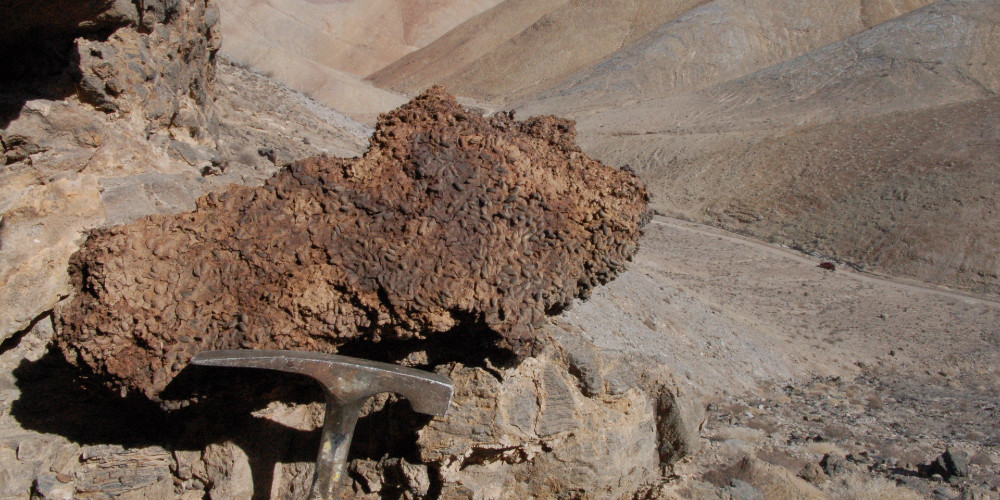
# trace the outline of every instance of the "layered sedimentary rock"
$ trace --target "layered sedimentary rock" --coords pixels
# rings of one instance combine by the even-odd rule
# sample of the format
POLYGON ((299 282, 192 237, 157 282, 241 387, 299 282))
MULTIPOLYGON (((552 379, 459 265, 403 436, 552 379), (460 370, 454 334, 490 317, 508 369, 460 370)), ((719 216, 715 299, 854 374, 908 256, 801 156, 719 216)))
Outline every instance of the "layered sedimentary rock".
POLYGON ((578 151, 572 123, 548 116, 520 122, 503 113, 487 119, 469 112, 438 87, 381 118, 366 155, 355 159, 316 157, 294 163, 258 188, 236 186, 200 199, 196 212, 174 216, 153 216, 127 225, 94 231, 70 264, 75 298, 59 312, 59 343, 67 358, 155 398, 198 350, 235 348, 292 349, 333 352, 346 342, 376 342, 383 338, 419 338, 459 328, 471 335, 497 332, 502 345, 522 354, 530 352, 536 324, 615 276, 635 252, 640 230, 647 219, 645 188, 634 174, 606 166, 578 151))
MULTIPOLYGON (((187 174, 188 181, 169 180, 174 192, 197 193, 193 178, 198 178, 198 168, 224 168, 235 155, 216 150, 221 135, 214 107, 221 94, 211 92, 215 71, 214 57, 220 41, 217 31, 218 10, 206 0, 99 0, 87 1, 51 0, 40 2, 17 0, 0 3, 0 199, 0 341, 23 330, 70 292, 65 268, 70 255, 78 248, 82 232, 113 218, 114 208, 106 211, 102 201, 120 190, 102 182, 108 178, 118 185, 133 183, 135 174, 187 174)), ((247 128, 242 122, 239 141, 247 141, 247 128)), ((161 196, 164 206, 178 197, 161 196)), ((141 196, 143 189, 133 189, 132 193, 141 196)))

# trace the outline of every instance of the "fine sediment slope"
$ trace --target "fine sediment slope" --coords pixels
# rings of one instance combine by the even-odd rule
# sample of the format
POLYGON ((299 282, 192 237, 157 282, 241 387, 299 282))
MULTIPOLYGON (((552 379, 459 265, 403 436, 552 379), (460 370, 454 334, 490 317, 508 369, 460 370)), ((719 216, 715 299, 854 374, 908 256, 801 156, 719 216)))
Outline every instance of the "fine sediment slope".
POLYGON ((627 102, 647 100, 676 92, 701 88, 741 76, 800 55, 855 34, 890 18, 928 4, 931 0, 881 0, 837 2, 821 1, 716 0, 688 11, 683 15, 658 27, 640 40, 619 50, 602 61, 568 78, 548 91, 535 96, 531 100, 553 99, 559 108, 579 106, 580 101, 592 106, 608 108, 627 102))
POLYGON ((375 87, 356 76, 321 64, 299 55, 285 51, 281 48, 271 48, 259 56, 251 56, 239 55, 240 50, 236 49, 237 54, 230 53, 229 48, 233 45, 227 44, 227 48, 223 52, 226 56, 238 61, 237 64, 247 69, 260 71, 267 76, 298 90, 329 107, 369 126, 374 125, 379 114, 390 110, 406 102, 407 98, 403 95, 388 91, 375 87))
POLYGON ((507 102, 545 90, 568 76, 585 69, 641 37, 651 30, 705 1, 683 0, 660 1, 644 0, 528 2, 509 0, 461 25, 430 45, 373 74, 368 79, 378 86, 406 93, 414 93, 431 84, 441 83, 457 94, 495 103, 507 102))
POLYGON ((496 4, 500 0, 425 0, 415 1, 381 0, 376 1, 284 0, 260 1, 219 0, 221 33, 227 41, 224 52, 235 61, 251 66, 349 116, 369 125, 374 124, 379 113, 388 111, 406 102, 407 97, 378 89, 360 78, 431 42, 461 22, 496 4))
POLYGON ((220 0, 222 34, 227 41, 227 52, 265 71, 270 69, 257 63, 273 62, 269 56, 296 55, 321 65, 358 76, 364 76, 433 41, 460 23, 497 4, 501 0, 346 0, 254 0, 250 1, 220 0))
MULTIPOLYGON (((540 6, 532 4, 538 19, 513 36, 497 39, 490 30, 479 30, 481 23, 513 18, 512 9, 529 10, 518 2, 507 1, 492 10, 506 12, 506 18, 489 17, 490 11, 466 23, 439 40, 369 77, 376 85, 411 94, 433 83, 443 83, 458 95, 480 99, 501 106, 530 102, 540 98, 561 99, 552 107, 570 109, 580 106, 581 99, 589 104, 612 107, 629 99, 644 99, 677 91, 706 86, 754 71, 846 37, 905 12, 927 4, 930 0, 859 0, 847 2, 793 1, 678 0, 667 2, 620 0, 613 2, 566 2, 543 13, 540 6), (480 46, 483 39, 495 41, 492 47, 472 55, 464 46, 480 46), (463 55, 454 60, 450 56, 457 48, 463 55)), ((512 27, 503 24, 502 32, 512 27)))
POLYGON ((368 80, 380 87, 414 95, 436 82, 444 84, 447 77, 456 73, 458 69, 471 64, 535 24, 541 17, 565 4, 569 0, 505 0, 494 7, 470 19, 446 33, 423 49, 415 51, 368 76, 368 80))

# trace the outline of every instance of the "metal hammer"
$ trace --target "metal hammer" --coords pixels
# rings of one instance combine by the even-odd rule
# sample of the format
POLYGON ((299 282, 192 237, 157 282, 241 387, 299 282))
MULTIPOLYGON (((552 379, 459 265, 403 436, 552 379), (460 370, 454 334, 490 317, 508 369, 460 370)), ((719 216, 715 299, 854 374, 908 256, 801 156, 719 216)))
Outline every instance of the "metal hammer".
POLYGON ((308 352, 272 350, 220 350, 199 352, 191 361, 196 365, 269 369, 306 375, 320 382, 326 394, 326 411, 310 499, 330 499, 337 490, 346 465, 348 452, 359 413, 366 400, 373 395, 384 392, 398 393, 409 400, 414 411, 443 417, 449 408, 454 387, 448 378, 437 374, 390 364, 337 355, 308 352))

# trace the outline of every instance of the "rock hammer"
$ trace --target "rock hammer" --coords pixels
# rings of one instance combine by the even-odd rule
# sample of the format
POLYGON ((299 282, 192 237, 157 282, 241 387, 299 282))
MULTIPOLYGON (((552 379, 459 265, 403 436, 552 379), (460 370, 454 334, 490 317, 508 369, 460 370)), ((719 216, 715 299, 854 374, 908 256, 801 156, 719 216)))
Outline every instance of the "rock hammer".
POLYGON ((382 392, 395 393, 406 397, 414 411, 442 417, 449 409, 454 387, 446 376, 406 367, 339 355, 285 350, 219 350, 200 352, 191 360, 195 365, 268 369, 305 375, 317 380, 323 387, 326 397, 326 409, 319 450, 310 496, 311 500, 329 499, 334 497, 346 467, 348 452, 357 420, 362 407, 369 397, 382 392))

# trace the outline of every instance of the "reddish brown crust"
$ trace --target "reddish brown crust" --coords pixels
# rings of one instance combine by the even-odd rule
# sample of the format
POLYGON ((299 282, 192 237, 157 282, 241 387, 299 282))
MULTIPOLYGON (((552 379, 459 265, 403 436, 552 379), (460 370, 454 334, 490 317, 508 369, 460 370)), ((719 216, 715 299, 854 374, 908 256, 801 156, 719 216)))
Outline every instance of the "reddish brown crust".
POLYGON ((66 357, 154 398, 199 350, 232 348, 293 349, 335 352, 346 340, 419 337, 474 324, 495 330, 516 350, 533 337, 535 324, 620 271, 636 250, 641 227, 646 221, 647 192, 635 175, 606 166, 578 151, 573 123, 548 116, 517 122, 502 114, 488 119, 466 111, 441 89, 435 87, 395 111, 382 116, 365 157, 356 159, 310 158, 294 163, 259 188, 235 187, 200 199, 196 212, 174 216, 157 216, 93 233, 71 262, 72 281, 78 293, 60 313, 58 342, 66 357))

